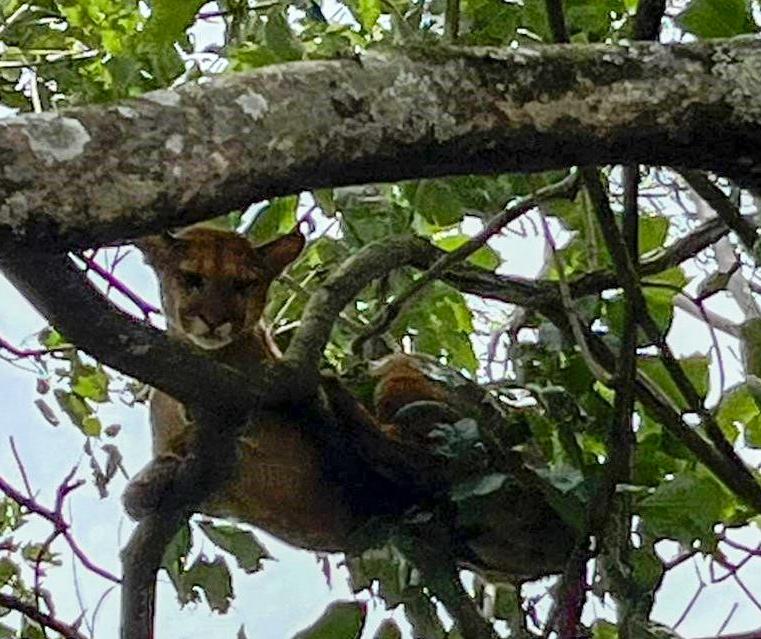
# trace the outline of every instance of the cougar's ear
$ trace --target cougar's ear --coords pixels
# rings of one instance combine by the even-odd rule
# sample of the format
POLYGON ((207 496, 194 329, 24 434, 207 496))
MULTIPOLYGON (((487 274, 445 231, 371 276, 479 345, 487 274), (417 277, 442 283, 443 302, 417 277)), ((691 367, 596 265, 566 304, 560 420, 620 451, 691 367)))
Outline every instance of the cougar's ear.
POLYGON ((256 247, 256 251, 261 257, 267 268, 268 274, 273 278, 280 274, 285 268, 285 267, 296 259, 304 247, 305 243, 305 237, 296 229, 291 233, 259 247, 256 247))
POLYGON ((159 234, 142 237, 132 243, 144 254, 145 262, 152 266, 158 266, 166 261, 173 246, 175 246, 178 240, 170 231, 159 234))

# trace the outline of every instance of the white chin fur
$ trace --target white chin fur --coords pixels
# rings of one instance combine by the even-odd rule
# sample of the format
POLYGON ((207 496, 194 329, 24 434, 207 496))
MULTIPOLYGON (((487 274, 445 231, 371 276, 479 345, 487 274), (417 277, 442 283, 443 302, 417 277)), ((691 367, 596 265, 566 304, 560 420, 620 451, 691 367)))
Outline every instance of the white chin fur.
POLYGON ((188 333, 188 338, 197 346, 205 350, 216 350, 226 346, 232 342, 232 337, 221 338, 219 337, 199 336, 188 333))

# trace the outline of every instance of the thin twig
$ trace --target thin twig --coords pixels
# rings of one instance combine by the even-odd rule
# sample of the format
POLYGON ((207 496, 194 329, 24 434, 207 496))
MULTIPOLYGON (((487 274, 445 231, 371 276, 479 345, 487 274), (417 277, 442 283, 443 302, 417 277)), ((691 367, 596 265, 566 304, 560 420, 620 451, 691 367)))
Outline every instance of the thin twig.
POLYGON ((370 326, 352 345, 353 351, 358 352, 366 341, 381 334, 387 330, 411 301, 429 284, 440 277, 453 266, 465 260, 482 247, 495 235, 499 233, 504 227, 546 200, 569 195, 574 190, 577 183, 577 172, 571 172, 568 176, 559 182, 541 189, 531 195, 522 198, 507 207, 487 224, 484 229, 454 250, 441 256, 412 284, 398 295, 370 325, 370 326))
POLYGON ((699 415, 703 427, 719 453, 736 468, 736 473, 741 474, 753 482, 756 503, 761 504, 761 487, 724 435, 715 418, 705 407, 702 400, 663 337, 659 328, 649 313, 647 304, 626 246, 623 242, 607 198, 595 170, 586 168, 582 172, 587 189, 594 204, 600 227, 620 281, 625 291, 631 298, 637 312, 638 321, 651 341, 657 346, 661 354, 661 359, 670 376, 692 411, 699 415))
POLYGON ((69 525, 65 520, 61 511, 65 497, 74 490, 85 483, 81 480, 70 484, 71 472, 57 489, 56 508, 52 510, 42 505, 34 498, 25 496, 7 482, 4 478, 0 477, 0 489, 5 495, 25 508, 31 513, 41 516, 54 526, 54 530, 65 538, 72 551, 86 568, 92 572, 114 583, 121 583, 118 578, 106 570, 95 565, 85 554, 71 534, 69 525))
POLYGON ((565 267, 559 254, 549 226, 543 213, 540 218, 546 241, 551 251, 558 275, 558 286, 564 310, 575 340, 581 354, 587 366, 597 380, 608 386, 612 386, 614 380, 607 370, 600 366, 590 352, 585 335, 572 299, 565 273, 565 267))
POLYGON ((14 437, 10 435, 9 440, 11 449, 25 488, 30 499, 34 497, 25 467, 22 462, 15 443, 14 437))
POLYGON ((460 11, 460 0, 446 0, 445 14, 444 33, 445 40, 450 44, 454 44, 457 40, 459 35, 460 11))
POLYGON ((81 634, 71 626, 41 611, 31 604, 25 602, 17 597, 0 592, 0 606, 8 609, 17 611, 31 620, 58 633, 67 639, 87 639, 81 634))
POLYGON ((91 271, 95 273, 107 283, 108 287, 116 290, 129 299, 140 311, 146 319, 152 314, 160 314, 161 310, 148 302, 132 290, 116 277, 113 272, 103 268, 93 257, 89 257, 82 254, 77 257, 83 261, 86 267, 86 271, 91 271))
POLYGON ((75 346, 68 344, 58 346, 54 348, 26 349, 20 349, 1 337, 0 338, 0 350, 8 350, 15 358, 22 359, 31 358, 37 360, 41 359, 43 356, 72 350, 75 346))
POLYGON ((697 171, 682 171, 680 174, 695 192, 710 206, 729 228, 735 232, 750 253, 754 255, 754 248, 759 236, 756 227, 746 218, 742 215, 740 211, 721 190, 703 174, 697 171))

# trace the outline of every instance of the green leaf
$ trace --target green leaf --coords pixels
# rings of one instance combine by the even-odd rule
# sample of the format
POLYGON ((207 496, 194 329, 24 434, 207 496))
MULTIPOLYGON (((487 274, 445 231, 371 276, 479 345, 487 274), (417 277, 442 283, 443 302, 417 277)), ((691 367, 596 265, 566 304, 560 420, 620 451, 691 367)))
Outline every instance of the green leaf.
POLYGON ((463 369, 473 375, 479 366, 470 338, 473 331, 472 313, 461 293, 441 283, 435 283, 416 299, 415 304, 401 314, 393 333, 398 337, 407 334, 413 338, 416 350, 443 359, 449 366, 458 370, 463 369))
POLYGON ((361 25, 365 30, 370 31, 377 21, 381 14, 381 4, 380 0, 358 0, 358 15, 361 25))
POLYGON ((639 502, 636 510, 643 519, 647 533, 652 537, 673 539, 690 546, 696 539, 701 541, 704 549, 709 550, 715 546, 715 535, 713 531, 715 524, 723 522, 733 513, 736 503, 732 495, 714 478, 705 471, 692 472, 684 472, 671 481, 664 482, 650 495, 639 502))
POLYGON ((572 42, 584 43, 601 41, 612 31, 611 15, 615 13, 622 16, 624 9, 623 0, 567 0, 566 5, 566 17, 568 25, 568 29, 572 42))
MULTIPOLYGON (((501 263, 501 259, 498 253, 487 245, 480 248, 468 257, 467 262, 484 269, 492 271, 498 267, 501 263)), ((468 241, 470 237, 463 234, 458 234, 434 239, 434 244, 439 247, 448 252, 453 251, 468 241)))
POLYGON ((746 384, 742 384, 725 392, 720 401, 716 414, 716 419, 721 429, 732 443, 736 440, 738 433, 737 422, 745 426, 745 440, 748 445, 755 448, 761 447, 761 432, 758 428, 759 418, 759 406, 746 384))
POLYGON ((92 409, 83 398, 74 393, 66 391, 62 389, 54 389, 54 395, 59 405, 63 411, 76 426, 85 434, 89 436, 99 436, 101 429, 100 421, 94 415, 92 409))
MULTIPOLYGON (((679 289, 683 288, 687 281, 680 268, 673 268, 648 278, 643 282, 644 286, 643 291, 648 311, 658 328, 661 335, 665 335, 670 328, 674 314, 674 299, 679 289)), ((606 320, 613 333, 620 337, 623 329, 624 305, 623 294, 616 294, 603 302, 604 314, 606 320)), ((640 329, 638 333, 638 346, 650 345, 653 341, 640 329)))
POLYGON ((547 174, 539 174, 530 176, 509 174, 493 176, 467 175, 446 178, 447 183, 453 188, 462 205, 486 221, 503 211, 506 205, 517 196, 532 191, 550 181, 542 178, 547 174), (534 180, 538 185, 527 183, 534 180))
POLYGON ((263 244, 291 231, 295 228, 297 221, 297 212, 299 200, 298 195, 273 199, 257 213, 248 235, 255 244, 263 244))
POLYGON ((641 215, 639 219, 638 234, 640 255, 663 247, 668 234, 669 225, 669 221, 666 217, 652 215, 648 216, 641 215))
POLYGON ((570 465, 564 463, 560 463, 547 468, 540 468, 536 470, 537 475, 545 479, 562 493, 569 493, 582 485, 584 478, 580 470, 570 465))
POLYGON ((260 570, 262 560, 271 558, 270 554, 259 542, 253 533, 233 525, 225 524, 217 524, 209 520, 199 521, 199 527, 210 540, 216 545, 234 556, 240 568, 249 574, 260 570))
POLYGON ((444 457, 455 458, 472 450, 473 446, 480 441, 478 425, 474 419, 464 418, 453 424, 440 423, 428 433, 428 437, 433 440, 432 451, 444 457))
POLYGON ((186 523, 177 533, 165 550, 161 565, 167 572, 174 586, 180 603, 184 605, 199 600, 199 590, 203 592, 210 609, 222 613, 227 611, 233 596, 231 575, 224 559, 219 555, 211 562, 202 554, 188 568, 186 564, 192 541, 192 531, 186 523))
POLYGON ((46 639, 46 635, 41 626, 27 617, 23 616, 21 621, 20 632, 19 636, 25 639, 46 639))
MULTIPOLYGON (((660 358, 655 356, 638 358, 638 367, 663 393, 669 397, 680 410, 688 410, 689 406, 664 366, 660 358)), ((704 399, 708 391, 709 375, 708 359, 702 355, 693 355, 677 360, 700 397, 704 399)))
POLYGON ((58 331, 53 328, 46 328, 41 331, 38 336, 38 339, 41 345, 48 349, 52 349, 67 345, 69 343, 58 331))
POLYGON ((30 543, 25 544, 21 550, 21 556, 28 562, 33 565, 39 562, 57 566, 61 564, 61 560, 57 558, 59 555, 50 551, 50 549, 41 543, 30 543))
POLYGON ((742 323, 740 327, 740 345, 742 361, 747 375, 753 375, 761 379, 761 318, 752 318, 742 323))
POLYGON ((184 39, 186 30, 194 23, 198 10, 205 4, 206 0, 151 0, 151 13, 147 23, 145 34, 146 38, 155 39, 158 43, 171 44, 184 39))
POLYGON ((393 619, 385 619, 380 626, 374 635, 372 639, 402 639, 402 635, 401 631, 396 623, 393 619))
POLYGON ((511 620, 516 619, 523 613, 518 603, 520 598, 514 586, 506 583, 496 584, 496 589, 494 607, 494 614, 495 618, 503 620, 511 620))
POLYGON ((71 390, 83 399, 88 399, 100 403, 107 402, 109 398, 108 392, 109 380, 108 376, 100 365, 95 366, 83 365, 74 365, 71 390))
POLYGON ((618 639, 618 630, 616 625, 607 621, 601 620, 596 620, 592 627, 592 639, 618 639))
POLYGON ((324 215, 330 218, 334 218, 337 212, 333 189, 328 188, 324 189, 318 189, 311 192, 315 201, 324 215))
POLYGON ((418 184, 415 192, 414 203, 415 210, 429 222, 439 227, 448 227, 458 223, 462 220, 464 214, 460 200, 452 185, 445 180, 422 179, 418 184))
POLYGON ((4 586, 15 577, 20 576, 20 567, 9 558, 3 556, 0 560, 0 587, 4 586))
POLYGON ((336 601, 329 605, 319 619, 307 628, 294 635, 292 639, 359 639, 364 626, 365 612, 363 603, 352 601, 336 601))
POLYGON ((454 485, 450 492, 450 496, 453 501, 462 501, 474 497, 484 496, 494 492, 500 489, 508 479, 507 475, 500 473, 492 473, 487 475, 479 477, 463 482, 454 485))
MULTIPOLYGON (((642 417, 642 424, 637 434, 638 444, 634 451, 634 472, 633 481, 637 485, 658 487, 668 474, 676 474, 684 469, 685 462, 677 456, 672 455, 667 444, 673 441, 673 437, 663 433, 663 428, 645 413, 642 417)), ((692 455, 685 449, 686 455, 692 455)))
POLYGON ((638 548, 631 548, 630 553, 629 560, 633 570, 632 575, 635 582, 639 587, 640 592, 654 592, 660 583, 664 572, 664 566, 651 544, 646 544, 638 548))
POLYGON ((283 10, 278 8, 268 12, 266 24, 264 28, 264 43, 277 57, 279 61, 286 61, 301 60, 303 57, 303 46, 294 34, 283 10))
POLYGON ((346 187, 334 189, 335 206, 341 213, 341 221, 346 240, 350 246, 361 247, 374 240, 384 238, 390 235, 409 231, 412 218, 412 213, 406 202, 401 201, 395 189, 388 185, 366 185, 362 187, 346 187))
POLYGON ((277 54, 265 46, 257 43, 244 42, 230 51, 230 60, 231 70, 236 72, 249 70, 278 63, 280 59, 277 54))
POLYGON ((499 0, 464 0, 462 4, 462 11, 463 17, 467 18, 467 30, 463 29, 462 39, 465 44, 498 45, 508 44, 515 35, 518 18, 520 14, 520 6, 516 3, 506 3, 499 0))
POLYGON ((102 424, 99 418, 93 415, 85 417, 82 421, 81 428, 85 435, 93 437, 99 437, 102 431, 102 424))
POLYGON ((676 19, 678 25, 697 36, 703 38, 728 38, 736 35, 748 33, 755 33, 758 29, 752 18, 750 2, 746 0, 692 0, 683 12, 678 15, 676 19))
POLYGON ((186 523, 180 528, 166 548, 161 563, 161 567, 165 569, 177 591, 178 597, 182 603, 186 603, 187 599, 183 599, 180 589, 180 576, 184 568, 186 560, 191 548, 192 542, 192 533, 189 525, 186 523))
POLYGON ((195 560, 191 566, 180 575, 180 581, 183 590, 191 601, 197 600, 196 589, 202 590, 210 610, 225 613, 229 608, 230 603, 234 596, 230 572, 223 557, 217 556, 213 561, 209 561, 205 556, 201 555, 195 560))
POLYGON ((16 530, 26 523, 21 511, 21 506, 15 501, 9 498, 0 498, 0 533, 10 532, 16 530))

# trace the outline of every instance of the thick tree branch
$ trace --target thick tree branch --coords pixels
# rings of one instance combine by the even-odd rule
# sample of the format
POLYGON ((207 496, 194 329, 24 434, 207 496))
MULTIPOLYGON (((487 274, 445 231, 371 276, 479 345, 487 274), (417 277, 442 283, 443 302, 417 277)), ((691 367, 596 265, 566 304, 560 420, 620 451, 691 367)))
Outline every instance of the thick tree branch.
POLYGON ((21 250, 18 255, 5 255, 2 260, 2 271, 46 319, 71 341, 101 362, 164 391, 190 405, 203 401, 205 406, 231 410, 237 407, 243 412, 251 405, 265 398, 276 398, 280 392, 276 389, 289 385, 278 383, 277 367, 273 366, 244 374, 209 358, 201 351, 171 340, 162 332, 122 312, 89 283, 83 272, 64 254, 42 255, 21 250))
MULTIPOLYGON (((634 590, 630 564, 632 499, 626 492, 618 492, 618 486, 632 484, 633 463, 636 441, 632 427, 632 418, 636 396, 638 330, 637 309, 631 295, 625 294, 623 330, 616 375, 614 414, 610 424, 606 443, 608 459, 597 495, 590 505, 589 529, 608 561, 611 585, 617 599, 622 639, 634 639, 632 625, 643 619, 636 619, 637 609, 629 592, 634 590)), ((639 166, 624 167, 624 216, 622 224, 622 241, 629 255, 635 258, 639 255, 639 166)))
POLYGON ((462 586, 455 556, 452 550, 452 542, 447 531, 440 528, 435 522, 430 524, 422 531, 408 531, 394 540, 396 544, 421 573, 424 581, 441 601, 455 620, 463 637, 470 639, 496 639, 497 635, 491 624, 480 615, 475 603, 462 586))
MULTIPOLYGON (((561 303, 561 296, 556 282, 490 273, 478 268, 459 265, 442 274, 442 280, 461 291, 543 312, 558 308, 561 303)), ((653 275, 678 265, 708 247, 730 232, 722 220, 715 218, 703 224, 690 234, 679 239, 666 248, 650 254, 641 263, 639 272, 642 276, 653 275)), ((586 274, 568 283, 573 298, 600 293, 604 290, 620 286, 615 273, 603 270, 586 274)), ((421 240, 418 255, 413 265, 426 270, 441 254, 440 250, 421 240)))
POLYGON ((69 248, 117 241, 227 213, 258 200, 319 187, 441 175, 543 170, 592 163, 652 163, 710 170, 759 187, 758 168, 761 163, 761 86, 749 80, 761 65, 761 42, 751 38, 687 44, 561 45, 512 49, 448 49, 371 54, 357 60, 301 62, 216 78, 204 84, 156 92, 116 105, 101 105, 2 120, 0 135, 4 172, 0 187, 0 246, 13 242, 45 248, 55 244, 69 248))
POLYGON ((304 310, 301 322, 284 355, 284 361, 299 371, 300 385, 316 388, 320 361, 331 334, 334 324, 340 313, 355 296, 372 281, 387 274, 396 268, 412 263, 418 256, 422 246, 428 245, 425 241, 413 236, 399 236, 380 240, 369 245, 347 260, 332 273, 325 282, 311 296, 304 310))
MULTIPOLYGON (((669 246, 646 255, 639 266, 638 271, 641 276, 653 275, 674 267, 691 258, 712 245, 717 241, 728 234, 730 230, 720 218, 714 218, 703 224, 687 235, 676 240, 669 246)), ((569 284, 574 297, 578 297, 598 293, 607 288, 614 288, 620 285, 614 272, 601 270, 584 274, 569 284)))
MULTIPOLYGON (((157 486, 146 486, 154 491, 158 508, 139 523, 122 552, 122 584, 121 639, 153 639, 155 580, 167 546, 181 526, 203 501, 234 473, 235 446, 230 443, 240 423, 228 412, 201 408, 194 409, 194 417, 202 426, 190 455, 181 461, 175 457, 155 459, 141 474, 148 473, 161 466, 162 459, 175 465, 157 486)), ((141 480, 139 475, 128 490, 141 480)))
POLYGON ((154 638, 155 600, 155 587, 156 577, 166 548, 189 515, 189 513, 163 512, 152 515, 140 522, 122 552, 122 562, 123 568, 121 610, 121 639, 150 639, 154 638))

